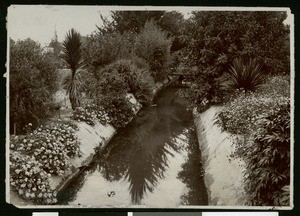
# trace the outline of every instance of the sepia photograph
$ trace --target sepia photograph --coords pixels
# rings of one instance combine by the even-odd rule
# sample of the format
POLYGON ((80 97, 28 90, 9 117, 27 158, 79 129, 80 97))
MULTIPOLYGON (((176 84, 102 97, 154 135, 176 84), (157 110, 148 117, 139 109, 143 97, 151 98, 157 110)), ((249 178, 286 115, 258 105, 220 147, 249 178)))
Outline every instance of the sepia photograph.
POLYGON ((293 208, 294 117, 294 16, 289 8, 211 7, 107 6, 39 5, 12 5, 8 8, 7 25, 7 45, 6 186, 6 201, 20 208, 68 208, 199 209, 273 209, 288 210, 293 208))

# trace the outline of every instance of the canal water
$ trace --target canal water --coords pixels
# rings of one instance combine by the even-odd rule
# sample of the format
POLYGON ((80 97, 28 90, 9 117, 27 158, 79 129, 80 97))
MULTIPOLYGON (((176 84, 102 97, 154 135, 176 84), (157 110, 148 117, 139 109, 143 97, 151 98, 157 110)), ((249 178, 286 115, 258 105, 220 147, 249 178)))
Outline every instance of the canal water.
POLYGON ((124 128, 120 130, 112 139, 105 149, 98 153, 91 164, 87 167, 83 169, 79 176, 73 179, 67 187, 58 194, 58 204, 93 207, 126 207, 143 206, 153 208, 167 207, 172 208, 187 205, 208 205, 208 198, 204 183, 200 149, 193 123, 192 113, 188 110, 184 100, 178 95, 179 89, 175 87, 167 87, 158 94, 153 102, 157 105, 142 108, 135 118, 124 128))

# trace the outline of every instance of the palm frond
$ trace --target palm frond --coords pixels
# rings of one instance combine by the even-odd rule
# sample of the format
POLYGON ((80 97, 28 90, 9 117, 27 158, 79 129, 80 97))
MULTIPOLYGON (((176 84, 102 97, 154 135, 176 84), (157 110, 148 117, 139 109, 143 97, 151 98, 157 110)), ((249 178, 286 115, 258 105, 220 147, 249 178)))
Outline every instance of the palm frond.
POLYGON ((254 91, 258 88, 257 87, 264 83, 266 79, 266 77, 264 74, 262 63, 261 65, 256 58, 235 58, 228 72, 226 73, 227 79, 226 85, 228 89, 242 89, 246 91, 254 91))
POLYGON ((82 44, 81 39, 81 35, 72 28, 66 35, 66 37, 64 41, 63 42, 63 58, 66 63, 72 71, 72 73, 75 73, 77 69, 78 69, 83 66, 83 63, 81 50, 82 44))

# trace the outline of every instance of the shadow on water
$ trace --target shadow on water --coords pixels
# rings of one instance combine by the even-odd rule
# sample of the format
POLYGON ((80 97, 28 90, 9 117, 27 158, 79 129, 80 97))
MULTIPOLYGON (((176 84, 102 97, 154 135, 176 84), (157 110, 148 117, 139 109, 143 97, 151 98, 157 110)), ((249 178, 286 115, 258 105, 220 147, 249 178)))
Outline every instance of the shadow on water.
MULTIPOLYGON (((176 137, 192 126, 192 113, 187 108, 183 99, 176 94, 179 89, 172 87, 168 87, 157 95, 154 101, 156 107, 144 107, 130 123, 125 127, 119 130, 104 150, 97 154, 94 160, 84 172, 89 173, 97 171, 109 182, 118 181, 124 179, 129 182, 130 188, 131 202, 134 204, 140 204, 145 193, 152 192, 157 185, 160 179, 163 179, 165 172, 168 167, 168 157, 173 155, 174 152, 179 153, 183 150, 183 146, 180 146, 176 141, 176 137)), ((189 153, 192 159, 182 166, 183 170, 179 174, 178 178, 182 178, 182 181, 193 188, 184 198, 186 204, 203 204, 208 200, 191 200, 194 193, 204 193, 197 189, 196 184, 198 180, 203 181, 200 177, 190 178, 194 172, 202 169, 195 165, 193 160, 197 160, 195 154, 199 155, 200 153, 193 144, 189 149, 189 153), (191 180, 187 180, 186 175, 188 175, 191 180)), ((84 181, 85 175, 81 174, 74 182, 79 181, 78 186, 72 185, 63 191, 64 195, 60 195, 60 203, 65 205, 67 201, 74 200, 75 195, 74 188, 80 188, 84 181)))
POLYGON ((181 198, 182 200, 182 204, 187 205, 208 205, 208 195, 205 187, 204 178, 204 171, 202 161, 200 148, 199 147, 197 135, 194 127, 192 127, 189 132, 188 135, 189 140, 189 144, 187 148, 188 154, 188 160, 182 166, 182 171, 178 172, 178 177, 183 180, 181 181, 185 183, 189 189, 188 193, 184 194, 181 198))
POLYGON ((133 204, 139 204, 145 192, 152 192, 156 186, 159 179, 163 178, 166 167, 168 167, 167 156, 172 154, 170 150, 177 152, 182 148, 174 142, 174 138, 178 135, 182 133, 185 128, 189 127, 192 117, 190 111, 187 111, 184 103, 174 92, 174 88, 168 88, 155 98, 156 107, 147 107, 142 110, 128 126, 120 130, 116 136, 111 140, 110 144, 103 153, 104 155, 108 150, 110 155, 106 158, 100 158, 98 162, 101 172, 106 179, 110 181, 117 181, 124 177, 130 182, 131 199, 133 204))

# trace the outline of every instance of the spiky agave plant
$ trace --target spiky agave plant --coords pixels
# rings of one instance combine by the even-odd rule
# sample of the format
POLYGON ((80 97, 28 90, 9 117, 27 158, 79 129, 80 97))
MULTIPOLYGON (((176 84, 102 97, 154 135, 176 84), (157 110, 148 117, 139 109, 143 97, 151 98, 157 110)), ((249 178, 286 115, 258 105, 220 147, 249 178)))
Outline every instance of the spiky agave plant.
POLYGON ((228 90, 242 89, 246 92, 251 91, 255 91, 259 86, 265 82, 266 78, 265 74, 264 73, 262 64, 258 62, 258 60, 254 58, 245 58, 239 57, 234 59, 232 65, 231 65, 229 70, 226 74, 227 78, 226 86, 228 90))
POLYGON ((84 65, 81 54, 82 46, 81 39, 81 35, 72 28, 66 35, 65 39, 63 42, 63 58, 65 62, 68 66, 71 71, 71 75, 66 77, 64 81, 64 86, 67 91, 68 92, 72 108, 73 109, 74 109, 79 106, 80 106, 80 101, 81 93, 83 86, 78 73, 79 73, 79 69, 84 65))

